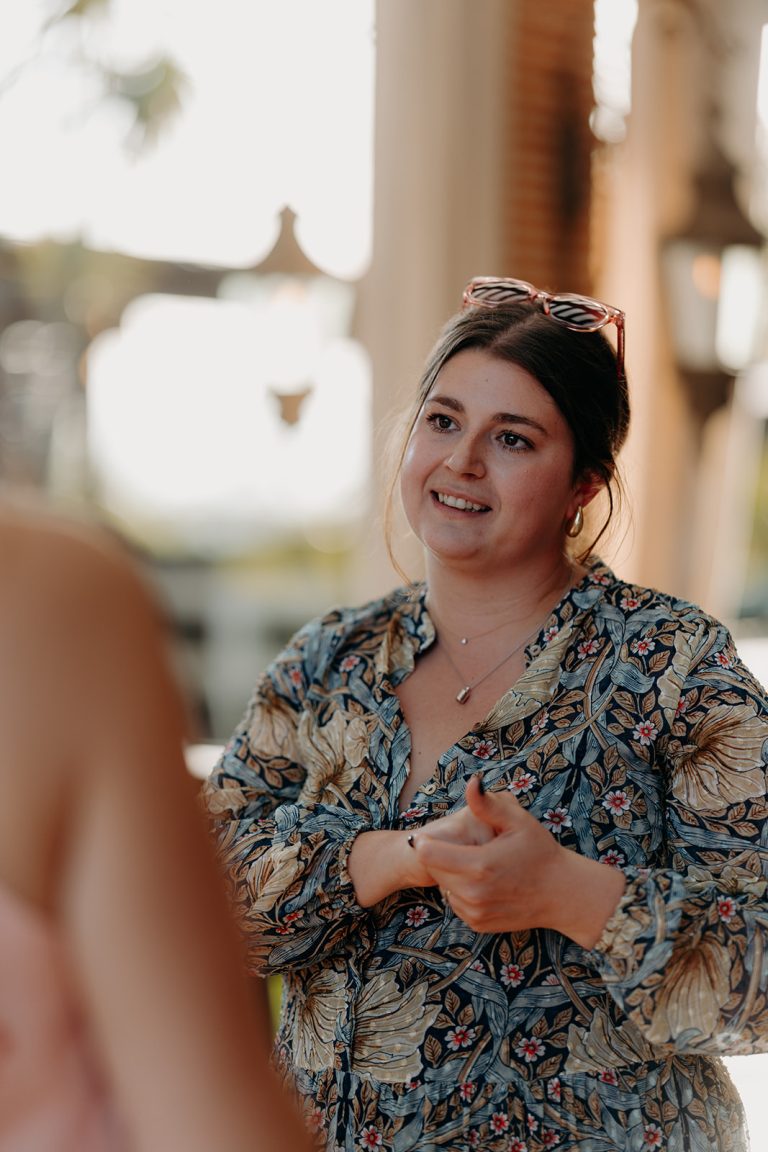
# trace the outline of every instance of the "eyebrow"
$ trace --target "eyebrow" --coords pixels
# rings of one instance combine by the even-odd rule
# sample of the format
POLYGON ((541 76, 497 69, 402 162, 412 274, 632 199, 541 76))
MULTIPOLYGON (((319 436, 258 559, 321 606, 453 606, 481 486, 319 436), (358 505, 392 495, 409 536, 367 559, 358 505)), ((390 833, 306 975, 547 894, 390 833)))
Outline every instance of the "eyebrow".
MULTIPOLYGON (((524 415, 504 412, 498 412, 492 416, 492 422, 500 424, 517 424, 535 429, 546 436, 549 431, 537 421, 524 415)), ((427 398, 427 403, 437 403, 458 413, 464 413, 465 407, 460 401, 450 396, 438 395, 432 395, 427 398)))

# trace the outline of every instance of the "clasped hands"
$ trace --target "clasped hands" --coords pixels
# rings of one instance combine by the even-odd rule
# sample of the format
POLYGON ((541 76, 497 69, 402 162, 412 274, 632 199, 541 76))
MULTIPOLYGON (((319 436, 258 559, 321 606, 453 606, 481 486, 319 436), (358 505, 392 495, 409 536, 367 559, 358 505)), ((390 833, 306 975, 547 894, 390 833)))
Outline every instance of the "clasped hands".
POLYGON ((494 933, 539 928, 553 928, 586 947, 594 946, 625 888, 624 877, 617 869, 586 858, 564 847, 518 801, 510 791, 484 792, 477 775, 466 786, 466 807, 422 827, 407 837, 417 865, 414 886, 439 886, 455 914, 476 931, 494 933))

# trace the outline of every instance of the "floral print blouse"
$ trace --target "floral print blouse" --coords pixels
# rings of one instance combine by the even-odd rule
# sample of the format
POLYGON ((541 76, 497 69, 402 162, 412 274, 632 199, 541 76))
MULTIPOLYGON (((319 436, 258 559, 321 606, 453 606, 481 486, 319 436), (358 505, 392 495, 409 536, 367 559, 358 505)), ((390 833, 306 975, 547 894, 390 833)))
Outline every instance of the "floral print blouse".
POLYGON ((410 737, 394 690, 436 638, 422 586, 402 589, 360 609, 336 610, 306 626, 262 676, 242 723, 203 789, 255 973, 283 975, 283 1006, 276 1044, 277 1062, 298 1090, 320 1146, 346 1152, 481 1151, 491 1152, 745 1152, 743 1111, 719 1056, 768 1050, 768 805, 766 801, 766 692, 739 660, 726 628, 686 602, 622 582, 597 561, 564 598, 526 652, 527 669, 484 719, 441 756, 432 775, 401 815, 397 800, 409 769, 410 737), (550 929, 479 935, 456 917, 434 888, 400 891, 367 910, 358 905, 346 866, 356 834, 370 829, 419 827, 463 804, 464 784, 479 770, 489 790, 510 789, 564 845, 626 873, 627 890, 596 947, 588 951, 550 929))

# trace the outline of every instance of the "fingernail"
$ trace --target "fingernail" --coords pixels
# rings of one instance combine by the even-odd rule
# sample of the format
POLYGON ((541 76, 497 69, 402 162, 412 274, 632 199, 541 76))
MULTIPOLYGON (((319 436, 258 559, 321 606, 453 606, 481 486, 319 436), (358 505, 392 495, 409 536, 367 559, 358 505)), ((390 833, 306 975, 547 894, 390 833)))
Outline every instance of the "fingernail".
POLYGON ((415 848, 415 841, 413 833, 409 833, 407 837, 407 843, 411 848, 415 848))
POLYGON ((485 794, 485 788, 484 781, 482 775, 478 774, 477 777, 478 785, 478 789, 481 795, 485 794))

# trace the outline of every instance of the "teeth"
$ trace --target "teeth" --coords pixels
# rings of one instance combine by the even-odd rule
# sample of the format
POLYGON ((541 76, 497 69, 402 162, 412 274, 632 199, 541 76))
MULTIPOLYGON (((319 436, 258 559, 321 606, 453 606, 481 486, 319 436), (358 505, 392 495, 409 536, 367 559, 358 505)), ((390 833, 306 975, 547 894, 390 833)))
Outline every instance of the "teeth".
POLYGON ((440 503, 460 510, 479 511, 484 511, 486 506, 473 503, 462 498, 457 498, 441 493, 437 493, 437 498, 440 503))

